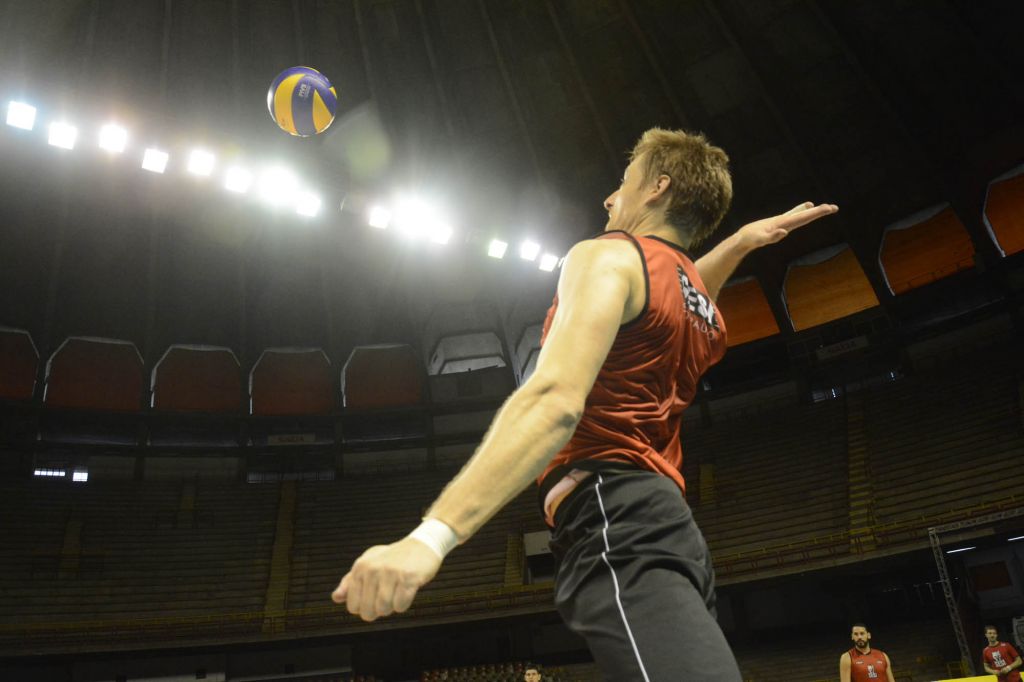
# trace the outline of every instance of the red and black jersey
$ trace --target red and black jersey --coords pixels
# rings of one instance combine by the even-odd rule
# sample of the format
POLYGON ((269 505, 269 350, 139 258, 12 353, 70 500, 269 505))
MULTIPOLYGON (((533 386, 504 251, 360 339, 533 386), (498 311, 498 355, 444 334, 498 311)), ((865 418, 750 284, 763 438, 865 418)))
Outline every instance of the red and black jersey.
MULTIPOLYGON (((1011 664, 1018 658, 1019 654, 1013 646, 1004 642, 1000 642, 995 645, 986 647, 983 652, 983 659, 985 663, 990 669, 999 670, 1011 664)), ((997 675, 999 682, 1021 682, 1021 676, 1018 668, 1006 674, 997 675)))
MULTIPOLYGON (((621 327, 588 397, 582 418, 570 442, 556 455, 540 478, 543 489, 561 477, 548 475, 556 469, 563 473, 582 459, 626 463, 670 477, 685 491, 685 483, 681 473, 682 453, 679 439, 682 413, 693 401, 701 375, 724 355, 726 347, 726 328, 692 261, 682 248, 657 237, 635 237, 615 230, 597 238, 629 240, 637 247, 644 265, 647 294, 646 304, 639 316, 621 327)), ((557 295, 544 323, 542 343, 549 331, 558 303, 557 295)))
POLYGON ((885 654, 880 650, 872 648, 868 653, 862 653, 853 647, 849 652, 851 664, 851 682, 869 682, 873 680, 887 680, 887 674, 888 666, 885 654))

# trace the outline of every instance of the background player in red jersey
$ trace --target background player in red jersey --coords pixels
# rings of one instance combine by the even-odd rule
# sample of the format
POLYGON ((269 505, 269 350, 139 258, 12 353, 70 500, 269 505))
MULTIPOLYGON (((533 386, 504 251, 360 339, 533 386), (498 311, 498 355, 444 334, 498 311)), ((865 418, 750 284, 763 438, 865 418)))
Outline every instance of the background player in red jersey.
POLYGON ((852 625, 851 636, 854 646, 840 657, 840 682, 869 682, 873 680, 885 680, 889 682, 895 682, 889 658, 882 650, 872 648, 870 643, 871 635, 864 624, 859 623, 852 625))
POLYGON ((984 649, 982 658, 985 671, 990 674, 997 675, 999 682, 1021 682, 1021 676, 1018 670, 1022 665, 1022 659, 1014 647, 1008 643, 999 641, 997 627, 989 625, 984 627, 984 633, 989 645, 984 649))
POLYGON ((556 524, 551 547, 557 561, 555 603, 568 626, 585 638, 605 678, 666 682, 687 679, 709 682, 739 682, 741 673, 714 616, 714 574, 706 544, 683 497, 679 435, 682 412, 696 393, 700 375, 725 352, 725 328, 712 301, 747 253, 783 239, 790 231, 838 210, 834 205, 801 204, 788 213, 745 225, 694 264, 685 251, 707 237, 723 219, 733 195, 727 155, 698 135, 655 129, 646 132, 635 148, 620 187, 604 201, 609 217, 605 236, 576 244, 565 261, 535 372, 503 405, 476 453, 429 510, 422 524, 401 541, 368 549, 343 578, 331 598, 367 621, 408 609, 419 589, 435 576, 447 551, 464 542, 533 480, 542 477, 546 511, 556 524))

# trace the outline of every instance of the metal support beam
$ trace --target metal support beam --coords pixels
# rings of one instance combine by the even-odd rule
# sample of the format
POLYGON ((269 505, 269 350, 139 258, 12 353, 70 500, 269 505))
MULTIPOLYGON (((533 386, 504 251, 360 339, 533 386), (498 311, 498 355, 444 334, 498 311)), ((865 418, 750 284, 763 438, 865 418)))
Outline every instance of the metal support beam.
POLYGON ((419 22, 425 50, 430 67, 435 93, 439 103, 447 134, 450 140, 454 139, 455 131, 449 105, 441 80, 436 56, 423 9, 422 0, 415 0, 415 8, 419 22))
POLYGON ((478 0, 478 5, 505 89, 511 103, 519 132, 523 142, 526 147, 539 185, 545 186, 544 179, 536 149, 528 129, 522 109, 503 56, 500 47, 491 19, 484 0, 478 0))
POLYGON ((292 0, 291 6, 292 10, 294 35, 296 46, 296 54, 299 64, 304 64, 308 61, 305 47, 305 43, 303 35, 301 15, 301 9, 299 0, 292 0))
POLYGON ((232 72, 232 77, 233 97, 236 115, 240 114, 242 110, 242 89, 241 64, 240 31, 240 10, 239 6, 240 0, 232 0, 231 5, 231 18, 232 62, 231 66, 232 72))
POLYGON ((353 0, 353 10, 361 52, 362 54, 364 71, 371 100, 380 105, 378 97, 379 94, 375 84, 371 55, 369 49, 369 45, 361 9, 362 4, 362 0, 353 0))
POLYGON ((619 0, 620 9, 629 26, 657 80, 660 87, 681 127, 689 129, 693 128, 693 123, 686 114, 668 81, 643 31, 637 21, 628 0, 619 0))
POLYGON ((161 47, 161 65, 159 85, 159 95, 162 103, 166 104, 167 98, 171 35, 173 12, 173 0, 164 0, 164 8, 163 25, 161 47))
POLYGON ((546 9, 557 36, 564 57, 568 63, 574 78, 582 95, 595 127, 601 140, 613 178, 618 177, 621 171, 622 159, 620 154, 616 155, 606 127, 600 116, 590 91, 584 79, 577 59, 569 44, 552 0, 545 0, 546 9))
POLYGON ((959 609, 952 586, 941 543, 940 534, 996 523, 1005 520, 1024 516, 1024 507, 1004 510, 977 517, 964 519, 928 528, 929 541, 953 628, 956 635, 962 661, 973 676, 975 667, 970 651, 959 609))

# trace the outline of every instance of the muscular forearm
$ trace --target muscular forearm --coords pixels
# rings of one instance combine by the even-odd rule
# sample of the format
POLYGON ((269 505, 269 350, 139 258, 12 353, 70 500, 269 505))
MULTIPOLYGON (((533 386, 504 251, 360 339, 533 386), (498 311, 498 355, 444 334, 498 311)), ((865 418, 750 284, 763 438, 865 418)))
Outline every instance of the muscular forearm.
POLYGON ((753 250, 745 244, 739 233, 735 233, 722 241, 713 249, 694 263, 700 275, 706 289, 712 300, 716 300, 721 289, 742 261, 753 250))
POLYGON ((453 529, 461 541, 465 541, 540 474, 551 459, 571 438, 579 419, 578 411, 569 407, 553 387, 545 387, 539 382, 527 382, 504 405, 477 451, 460 473, 447 487, 426 515, 443 522, 453 529))

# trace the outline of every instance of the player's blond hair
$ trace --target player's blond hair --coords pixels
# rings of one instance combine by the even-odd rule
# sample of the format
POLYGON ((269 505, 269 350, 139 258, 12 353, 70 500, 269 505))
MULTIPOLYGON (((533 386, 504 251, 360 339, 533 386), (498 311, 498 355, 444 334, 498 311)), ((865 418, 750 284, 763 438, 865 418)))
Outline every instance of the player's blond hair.
POLYGON ((669 223, 678 229, 687 239, 688 245, 695 246, 707 238, 719 225, 729 208, 733 195, 731 178, 728 167, 729 159, 724 150, 711 144, 702 134, 692 134, 684 131, 653 128, 645 132, 630 153, 630 162, 642 158, 645 184, 654 181, 661 175, 666 175, 671 179, 666 217, 669 223))

